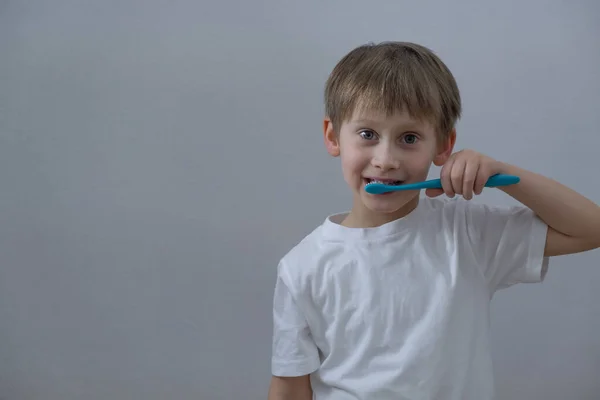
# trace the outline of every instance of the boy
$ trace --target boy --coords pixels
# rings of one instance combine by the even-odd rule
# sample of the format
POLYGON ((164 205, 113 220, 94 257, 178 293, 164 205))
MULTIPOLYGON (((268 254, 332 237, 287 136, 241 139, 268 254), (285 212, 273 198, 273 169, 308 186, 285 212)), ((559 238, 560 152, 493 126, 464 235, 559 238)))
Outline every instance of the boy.
POLYGON ((493 398, 493 376, 490 350, 489 303, 496 290, 518 283, 543 281, 550 257, 600 248, 600 206, 555 181, 467 149, 453 154, 456 137, 455 124, 462 110, 457 84, 445 64, 427 48, 411 43, 391 42, 357 47, 341 60, 330 75, 325 88, 326 116, 324 123, 324 141, 330 155, 341 158, 343 175, 354 196, 351 211, 331 216, 282 258, 279 263, 274 298, 274 328, 270 400, 331 400, 410 399, 483 400, 493 398), (524 206, 505 208, 480 205, 467 201, 481 193, 487 178, 498 173, 520 176, 520 184, 499 188, 524 206), (366 183, 376 180, 396 184, 426 180, 431 163, 441 167, 442 190, 428 190, 422 199, 417 191, 372 195, 363 190, 366 183), (442 199, 441 194, 464 199, 442 199))

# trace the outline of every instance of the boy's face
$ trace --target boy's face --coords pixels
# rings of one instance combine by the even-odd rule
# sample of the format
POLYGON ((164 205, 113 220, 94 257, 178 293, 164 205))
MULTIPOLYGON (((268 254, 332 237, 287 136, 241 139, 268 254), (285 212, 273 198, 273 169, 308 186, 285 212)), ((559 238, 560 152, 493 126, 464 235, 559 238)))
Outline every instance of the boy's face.
POLYGON ((428 122, 413 119, 406 113, 398 113, 391 116, 371 112, 369 113, 355 113, 350 120, 343 122, 336 134, 330 121, 326 118, 324 126, 326 147, 331 155, 340 156, 344 178, 353 192, 354 200, 352 212, 361 219, 361 224, 369 225, 388 222, 405 215, 412 210, 418 201, 419 191, 400 191, 377 195, 367 193, 364 189, 365 185, 373 179, 398 183, 409 183, 422 181, 427 178, 431 164, 443 165, 451 153, 455 136, 453 130, 447 143, 440 145, 434 126, 428 122))

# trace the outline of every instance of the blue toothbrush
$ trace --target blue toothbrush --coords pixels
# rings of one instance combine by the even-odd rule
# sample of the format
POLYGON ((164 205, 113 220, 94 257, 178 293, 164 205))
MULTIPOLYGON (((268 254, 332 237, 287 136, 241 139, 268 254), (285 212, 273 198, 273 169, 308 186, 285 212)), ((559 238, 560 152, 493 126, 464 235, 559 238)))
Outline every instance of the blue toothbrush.
MULTIPOLYGON (((440 178, 422 182, 399 185, 391 185, 375 182, 369 183, 365 185, 365 191, 371 194, 382 194, 388 192, 408 190, 430 189, 441 189, 442 187, 440 178)), ((490 177, 484 187, 489 187, 506 186, 516 184, 520 181, 519 177, 511 175, 497 174, 490 177)))

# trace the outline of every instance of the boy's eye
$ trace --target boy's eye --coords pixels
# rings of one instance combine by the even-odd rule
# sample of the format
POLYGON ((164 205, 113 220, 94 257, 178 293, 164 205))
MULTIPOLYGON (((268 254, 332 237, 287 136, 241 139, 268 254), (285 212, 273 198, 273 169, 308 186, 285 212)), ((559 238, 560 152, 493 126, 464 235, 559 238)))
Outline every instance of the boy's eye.
POLYGON ((407 144, 415 144, 418 139, 416 135, 412 134, 408 134, 404 136, 403 139, 407 144))
POLYGON ((362 138, 367 140, 371 140, 375 138, 375 136, 376 136, 374 132, 369 130, 364 130, 359 133, 362 138))

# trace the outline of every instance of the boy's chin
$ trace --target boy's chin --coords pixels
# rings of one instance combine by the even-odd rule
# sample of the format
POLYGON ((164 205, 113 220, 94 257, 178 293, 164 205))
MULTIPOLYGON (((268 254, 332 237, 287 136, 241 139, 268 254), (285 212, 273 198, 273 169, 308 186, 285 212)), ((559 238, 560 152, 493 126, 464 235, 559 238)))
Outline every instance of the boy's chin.
POLYGON ((418 193, 412 192, 397 192, 393 193, 380 195, 366 195, 363 199, 364 206, 372 212, 384 214, 394 214, 400 212, 418 197, 418 193))

